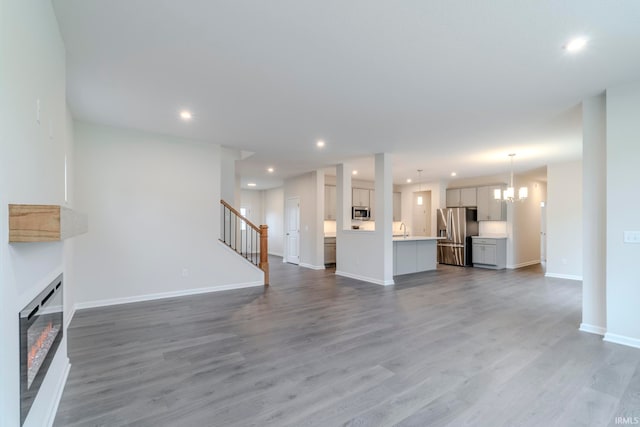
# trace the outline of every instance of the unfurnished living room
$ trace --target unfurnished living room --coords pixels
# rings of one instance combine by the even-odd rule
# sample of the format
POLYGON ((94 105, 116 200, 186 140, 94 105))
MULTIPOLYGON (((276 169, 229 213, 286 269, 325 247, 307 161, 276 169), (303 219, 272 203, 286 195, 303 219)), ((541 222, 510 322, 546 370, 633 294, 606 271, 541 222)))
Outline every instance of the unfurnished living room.
POLYGON ((0 426, 573 426, 640 425, 640 225, 638 187, 640 168, 640 3, 633 0, 506 1, 326 1, 0 0, 0 426))

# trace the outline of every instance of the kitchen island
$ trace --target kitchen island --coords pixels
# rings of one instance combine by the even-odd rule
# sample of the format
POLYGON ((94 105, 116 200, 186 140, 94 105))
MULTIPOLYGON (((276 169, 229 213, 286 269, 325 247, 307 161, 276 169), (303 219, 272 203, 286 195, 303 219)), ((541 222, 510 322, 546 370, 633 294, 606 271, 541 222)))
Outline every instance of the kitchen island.
POLYGON ((399 275, 425 271, 435 270, 437 265, 437 240, 442 239, 438 237, 416 236, 409 236, 405 237, 393 237, 393 244, 394 264, 393 275, 399 275))

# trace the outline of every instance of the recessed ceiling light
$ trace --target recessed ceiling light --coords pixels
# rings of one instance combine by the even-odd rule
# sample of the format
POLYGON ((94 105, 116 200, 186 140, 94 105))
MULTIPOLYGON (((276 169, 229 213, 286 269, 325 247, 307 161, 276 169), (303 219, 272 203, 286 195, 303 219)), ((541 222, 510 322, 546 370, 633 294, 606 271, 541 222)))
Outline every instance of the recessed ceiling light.
POLYGON ((273 167, 269 167, 268 169, 267 167, 267 171, 270 173, 273 173, 274 172, 274 168, 273 167))
POLYGON ((564 46, 564 49, 568 52, 573 53, 577 52, 581 50, 585 47, 587 43, 587 39, 583 37, 579 37, 571 40, 564 46))
POLYGON ((458 174, 456 172, 452 172, 451 175, 453 177, 454 177, 458 174))
POLYGON ((358 173, 358 171, 357 170, 353 170, 352 173, 352 175, 357 175, 358 173))
POLYGON ((187 110, 184 110, 180 112, 180 117, 184 120, 191 120, 192 118, 192 114, 191 112, 187 110))
POLYGON ((325 142, 322 140, 318 140, 316 144, 317 147, 321 148, 325 146, 325 142))
POLYGON ((410 178, 406 179, 407 184, 408 183, 411 183, 413 181, 411 180, 413 179, 410 178))
POLYGON ((255 187, 256 185, 256 183, 251 182, 246 185, 249 187, 255 187))

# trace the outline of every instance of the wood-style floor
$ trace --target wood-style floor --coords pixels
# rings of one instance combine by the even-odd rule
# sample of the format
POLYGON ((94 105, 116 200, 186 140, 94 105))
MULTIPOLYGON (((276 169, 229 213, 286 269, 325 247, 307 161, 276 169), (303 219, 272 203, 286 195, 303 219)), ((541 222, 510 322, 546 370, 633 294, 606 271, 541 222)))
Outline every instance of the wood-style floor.
POLYGON ((397 277, 396 286, 384 287, 335 276, 331 270, 315 271, 285 264, 277 258, 271 259, 271 287, 246 289, 78 311, 69 327, 69 351, 72 367, 54 425, 60 426, 395 426, 615 426, 617 417, 640 417, 640 350, 603 342, 599 336, 579 332, 581 301, 581 282, 545 278, 538 267, 501 271, 439 266, 437 271, 397 277))

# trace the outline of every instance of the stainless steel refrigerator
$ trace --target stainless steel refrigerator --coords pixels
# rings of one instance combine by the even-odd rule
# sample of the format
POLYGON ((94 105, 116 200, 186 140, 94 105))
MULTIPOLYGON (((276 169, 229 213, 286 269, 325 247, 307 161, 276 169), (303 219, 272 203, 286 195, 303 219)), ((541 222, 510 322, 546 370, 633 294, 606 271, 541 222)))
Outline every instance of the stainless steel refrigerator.
POLYGON ((472 265, 472 247, 471 236, 478 236, 477 210, 474 208, 448 208, 437 210, 437 236, 444 238, 439 240, 437 245, 438 253, 438 262, 444 264, 457 265, 461 266, 472 265))

